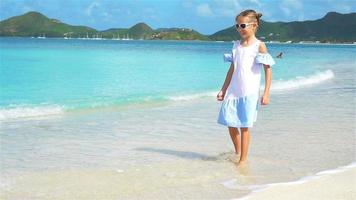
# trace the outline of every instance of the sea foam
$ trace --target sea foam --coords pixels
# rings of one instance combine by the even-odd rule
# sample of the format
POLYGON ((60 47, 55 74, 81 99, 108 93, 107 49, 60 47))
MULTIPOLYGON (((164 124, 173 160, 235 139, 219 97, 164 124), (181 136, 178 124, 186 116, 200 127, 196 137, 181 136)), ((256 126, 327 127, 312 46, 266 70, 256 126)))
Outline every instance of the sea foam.
MULTIPOLYGON (((34 107, 24 106, 12 106, 8 108, 0 108, 0 121, 5 120, 21 118, 25 118, 45 116, 63 114, 66 110, 63 106, 57 105, 39 105, 34 107)), ((334 78, 334 73, 330 70, 325 70, 327 71, 317 72, 311 75, 304 77, 303 76, 294 78, 289 80, 282 81, 278 80, 272 82, 271 87, 271 91, 285 91, 299 89, 305 87, 309 87, 313 85, 321 83, 330 79, 334 78)), ((187 101, 201 98, 206 97, 214 97, 217 95, 217 91, 207 91, 193 94, 183 95, 167 96, 165 99, 169 101, 187 101)), ((145 102, 154 101, 156 100, 148 97, 144 99, 145 102)), ((97 107, 106 106, 99 103, 91 107, 97 107)), ((261 86, 260 90, 263 90, 265 86, 261 86)))
POLYGON ((223 185, 227 188, 232 189, 238 189, 253 190, 248 195, 241 198, 231 199, 234 200, 245 200, 249 199, 251 194, 263 191, 269 188, 274 186, 285 185, 285 186, 290 185, 296 185, 308 182, 312 180, 318 179, 325 176, 340 173, 353 168, 356 168, 356 162, 353 162, 345 166, 341 166, 334 169, 333 169, 322 171, 310 176, 303 177, 298 180, 289 182, 284 182, 272 183, 260 185, 252 185, 240 186, 236 184, 237 180, 235 179, 228 180, 221 183, 223 185))
MULTIPOLYGON (((321 72, 317 72, 311 75, 307 76, 301 76, 288 80, 273 80, 271 86, 271 91, 286 91, 298 89, 306 87, 309 87, 314 85, 319 84, 330 79, 334 78, 334 74, 332 70, 326 70, 321 72)), ((211 91, 209 92, 203 92, 194 94, 177 96, 172 96, 168 97, 169 100, 178 101, 191 100, 204 97, 213 97, 217 95, 218 91, 211 91)), ((264 85, 263 85, 259 88, 262 90, 264 89, 264 85)))
POLYGON ((271 91, 280 91, 291 90, 313 85, 318 84, 327 80, 334 78, 334 74, 332 70, 325 70, 327 71, 318 72, 309 76, 303 77, 304 76, 294 78, 294 79, 283 81, 273 81, 271 85, 271 91))
POLYGON ((56 105, 48 105, 44 106, 37 106, 33 107, 25 106, 19 106, 7 108, 1 108, 0 111, 0 121, 12 119, 22 118, 37 117, 51 115, 56 115, 64 113, 64 109, 62 106, 56 105))

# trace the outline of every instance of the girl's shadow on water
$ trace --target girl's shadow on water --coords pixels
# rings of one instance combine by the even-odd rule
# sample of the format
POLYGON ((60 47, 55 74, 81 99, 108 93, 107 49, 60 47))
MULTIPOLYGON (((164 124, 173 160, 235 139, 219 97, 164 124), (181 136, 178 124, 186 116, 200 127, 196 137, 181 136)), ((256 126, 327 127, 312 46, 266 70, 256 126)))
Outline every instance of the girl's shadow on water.
POLYGON ((167 149, 163 149, 146 147, 141 147, 143 148, 135 148, 135 150, 152 152, 170 155, 187 159, 197 160, 210 161, 215 161, 226 160, 226 158, 232 153, 230 152, 225 152, 220 154, 216 156, 211 156, 199 153, 187 151, 180 151, 167 149))

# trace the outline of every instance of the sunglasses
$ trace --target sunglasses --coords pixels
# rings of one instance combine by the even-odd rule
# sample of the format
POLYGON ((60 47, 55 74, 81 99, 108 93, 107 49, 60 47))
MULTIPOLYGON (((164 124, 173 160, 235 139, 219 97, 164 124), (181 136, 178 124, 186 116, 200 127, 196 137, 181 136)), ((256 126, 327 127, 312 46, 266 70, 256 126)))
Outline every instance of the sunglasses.
POLYGON ((245 29, 246 27, 250 25, 255 24, 256 23, 244 23, 240 24, 235 24, 236 29, 241 28, 241 29, 245 29))

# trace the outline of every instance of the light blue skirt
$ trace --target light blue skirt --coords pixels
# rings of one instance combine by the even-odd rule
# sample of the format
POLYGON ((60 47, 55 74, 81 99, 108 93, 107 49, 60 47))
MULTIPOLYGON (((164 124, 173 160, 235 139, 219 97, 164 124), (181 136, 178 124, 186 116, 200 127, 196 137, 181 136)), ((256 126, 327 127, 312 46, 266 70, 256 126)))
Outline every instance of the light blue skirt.
POLYGON ((259 101, 259 95, 249 95, 251 96, 247 96, 234 99, 227 99, 223 101, 220 110, 217 122, 220 124, 230 127, 238 127, 236 128, 245 127, 253 127, 253 123, 256 122, 257 118, 257 113, 258 111, 260 106, 259 101))

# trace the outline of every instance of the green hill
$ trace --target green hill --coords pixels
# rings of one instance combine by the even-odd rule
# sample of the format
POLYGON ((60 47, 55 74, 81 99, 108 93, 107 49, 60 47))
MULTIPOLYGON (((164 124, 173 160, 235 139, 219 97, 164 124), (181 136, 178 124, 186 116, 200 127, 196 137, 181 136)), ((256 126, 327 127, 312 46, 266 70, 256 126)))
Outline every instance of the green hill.
POLYGON ((163 31, 158 31, 153 29, 143 22, 136 24, 128 29, 124 28, 114 28, 102 31, 97 30, 86 26, 74 26, 63 23, 56 19, 51 19, 38 12, 28 12, 26 14, 9 18, 0 22, 0 36, 12 36, 35 37, 41 36, 52 37, 62 37, 81 38, 85 37, 94 38, 104 38, 111 39, 115 38, 146 39, 157 39, 180 40, 209 40, 209 38, 191 29, 171 29, 163 31))
POLYGON ((72 37, 78 37, 80 34, 83 35, 87 33, 90 35, 98 31, 90 27, 82 26, 74 26, 63 23, 56 19, 50 19, 40 13, 36 12, 28 12, 26 14, 9 18, 0 22, 0 36, 33 36, 35 37, 44 35, 47 37, 63 37, 66 35, 72 35, 72 37))
POLYGON ((154 32, 154 30, 146 24, 142 22, 135 25, 130 28, 129 27, 128 33, 131 37, 136 38, 141 38, 143 39, 150 38, 154 32))
POLYGON ((161 28, 156 30, 153 36, 153 39, 173 40, 210 40, 208 37, 203 35, 192 29, 184 28, 161 28))
POLYGON ((102 33, 104 38, 124 38, 143 39, 150 39, 151 37, 154 32, 154 30, 146 24, 142 22, 135 25, 128 29, 122 28, 114 28, 103 31, 100 32, 102 33))
MULTIPOLYGON (((323 18, 316 20, 298 21, 292 22, 271 22, 261 21, 260 27, 257 34, 258 37, 266 41, 291 41, 295 42, 304 41, 336 42, 352 42, 356 41, 356 13, 344 14, 333 12, 329 12, 323 18)), ((222 40, 227 41, 239 39, 239 35, 236 31, 235 27, 232 26, 228 28, 217 32, 209 36, 210 39, 215 40, 222 40)))
MULTIPOLYGON (((185 28, 160 28, 155 30, 143 22, 137 24, 129 28, 113 28, 101 31, 85 26, 75 26, 64 23, 56 19, 51 19, 38 12, 28 12, 23 15, 11 17, 0 22, 0 36, 10 36, 33 37, 43 36, 50 37, 62 37, 81 38, 85 37, 94 38, 106 38, 110 39, 115 38, 146 39, 163 40, 208 40, 229 41, 239 39, 239 35, 234 26, 232 26, 208 36, 201 34, 193 29, 185 28)), ((323 18, 316 20, 299 21, 289 22, 271 22, 261 21, 261 23, 257 36, 265 41, 279 41, 283 42, 288 41, 296 42, 305 41, 336 42, 352 42, 356 41, 356 13, 342 14, 334 12, 329 12, 323 18)))

